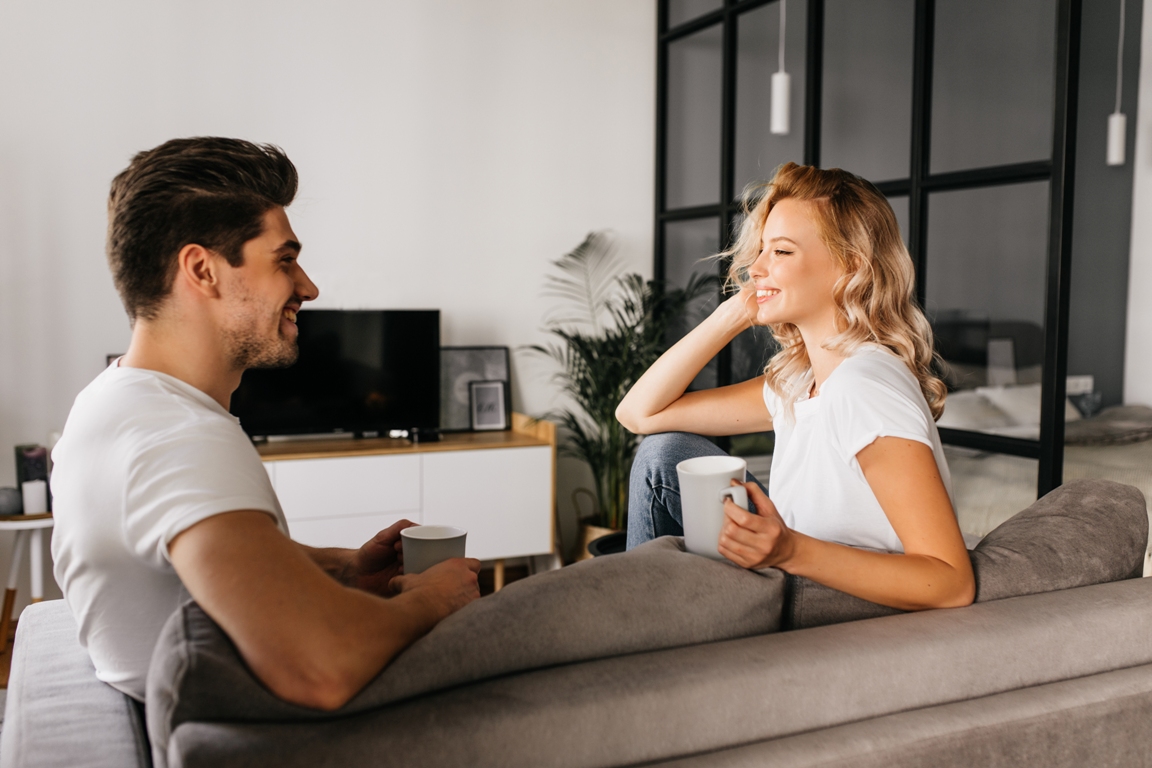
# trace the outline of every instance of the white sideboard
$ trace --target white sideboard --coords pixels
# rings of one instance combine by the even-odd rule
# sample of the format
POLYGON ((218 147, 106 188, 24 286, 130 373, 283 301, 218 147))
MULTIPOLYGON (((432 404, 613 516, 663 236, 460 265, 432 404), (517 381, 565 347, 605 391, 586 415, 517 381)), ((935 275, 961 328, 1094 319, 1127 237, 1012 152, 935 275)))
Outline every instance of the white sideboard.
POLYGON ((514 414, 512 431, 448 434, 440 442, 419 444, 389 439, 303 441, 268 443, 258 448, 287 518, 293 539, 317 547, 357 547, 402 517, 419 524, 456 525, 468 530, 467 555, 487 561, 547 554, 554 550, 555 462, 555 425, 514 414))

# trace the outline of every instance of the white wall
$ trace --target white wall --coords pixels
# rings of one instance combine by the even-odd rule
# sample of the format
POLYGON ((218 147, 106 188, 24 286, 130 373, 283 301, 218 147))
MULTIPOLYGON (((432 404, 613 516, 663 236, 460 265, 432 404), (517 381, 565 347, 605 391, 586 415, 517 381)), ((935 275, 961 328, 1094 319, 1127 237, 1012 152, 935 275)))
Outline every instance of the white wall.
MULTIPOLYGON (((73 398, 103 367, 105 354, 124 351, 130 332, 103 259, 104 207, 109 182, 135 152, 176 136, 216 134, 276 143, 285 149, 301 171, 300 194, 288 213, 305 246, 302 262, 322 291, 317 306, 333 308, 440 308, 444 343, 520 345, 537 342, 546 305, 539 292, 548 265, 594 229, 613 228, 628 268, 650 274, 653 199, 655 0, 360 0, 168 0, 5 0, 0 10, 0 486, 15 482, 11 445, 44 441, 63 425, 73 398)), ((513 353, 515 408, 537 414, 555 404, 546 366, 513 353)), ((575 467, 565 463, 560 496, 565 507, 575 467)), ((0 538, 0 574, 6 573, 10 539, 0 538)))
POLYGON ((1152 293, 1152 14, 1147 7, 1143 19, 1138 110, 1127 105, 1128 119, 1137 119, 1135 147, 1132 160, 1134 165, 1131 250, 1128 295, 1128 321, 1126 337, 1124 403, 1152 405, 1152 293))

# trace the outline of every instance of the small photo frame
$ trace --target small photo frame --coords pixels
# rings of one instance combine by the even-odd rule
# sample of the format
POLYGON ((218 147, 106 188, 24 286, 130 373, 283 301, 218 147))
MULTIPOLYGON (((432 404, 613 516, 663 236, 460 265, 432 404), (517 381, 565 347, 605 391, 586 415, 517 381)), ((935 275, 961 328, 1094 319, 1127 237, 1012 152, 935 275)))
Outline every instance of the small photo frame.
POLYGON ((440 353, 441 385, 440 400, 441 432, 467 432, 472 430, 469 383, 475 381, 503 381, 505 385, 505 411, 511 413, 510 350, 505 346, 470 346, 466 347, 441 347, 440 353))
POLYGON ((507 387, 504 381, 473 381, 468 384, 471 416, 471 426, 474 431, 489 431, 506 430, 510 429, 509 414, 506 404, 507 387))

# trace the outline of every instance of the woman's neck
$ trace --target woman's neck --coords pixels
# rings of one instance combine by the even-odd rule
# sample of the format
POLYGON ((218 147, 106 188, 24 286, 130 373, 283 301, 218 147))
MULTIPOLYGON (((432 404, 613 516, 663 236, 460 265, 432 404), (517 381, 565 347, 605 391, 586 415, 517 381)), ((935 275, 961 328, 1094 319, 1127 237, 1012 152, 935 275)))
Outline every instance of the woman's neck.
POLYGON ((814 381, 810 394, 814 396, 819 394, 825 381, 835 369, 846 358, 840 352, 828 349, 824 346, 827 340, 837 333, 833 325, 831 329, 827 327, 807 328, 799 328, 812 369, 814 381))

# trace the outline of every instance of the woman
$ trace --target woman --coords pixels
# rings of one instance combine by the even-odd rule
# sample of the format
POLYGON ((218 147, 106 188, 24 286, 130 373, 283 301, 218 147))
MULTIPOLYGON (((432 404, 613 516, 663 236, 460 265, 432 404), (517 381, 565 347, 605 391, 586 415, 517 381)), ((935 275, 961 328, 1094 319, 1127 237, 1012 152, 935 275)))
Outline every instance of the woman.
POLYGON ((629 516, 629 548, 658 535, 681 533, 675 463, 692 456, 720 452, 700 435, 729 435, 776 430, 769 495, 755 481, 745 483, 755 514, 727 502, 718 549, 725 557, 746 568, 775 567, 868 600, 905 610, 968 605, 974 598, 974 578, 951 500, 949 472, 935 424, 943 408, 946 388, 931 372, 933 352, 930 326, 913 300, 914 270, 890 205, 872 184, 845 171, 788 165, 782 166, 757 203, 746 203, 746 220, 731 256, 730 280, 740 290, 667 352, 638 381, 616 409, 619 422, 637 434, 656 435, 643 441, 633 468, 629 516), (781 347, 760 378, 712 390, 685 392, 692 379, 727 344, 751 325, 767 325, 781 347))

